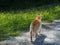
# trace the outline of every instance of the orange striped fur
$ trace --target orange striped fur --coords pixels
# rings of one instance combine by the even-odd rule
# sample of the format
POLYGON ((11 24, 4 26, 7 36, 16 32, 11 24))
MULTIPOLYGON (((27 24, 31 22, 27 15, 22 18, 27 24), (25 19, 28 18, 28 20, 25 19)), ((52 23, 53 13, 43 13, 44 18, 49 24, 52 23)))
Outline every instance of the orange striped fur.
POLYGON ((37 32, 40 27, 41 23, 41 16, 40 15, 36 16, 36 19, 31 22, 30 29, 30 38, 31 42, 32 40, 33 35, 35 35, 35 38, 37 38, 38 34, 37 32), (33 33, 34 33, 34 34, 33 34, 33 33))

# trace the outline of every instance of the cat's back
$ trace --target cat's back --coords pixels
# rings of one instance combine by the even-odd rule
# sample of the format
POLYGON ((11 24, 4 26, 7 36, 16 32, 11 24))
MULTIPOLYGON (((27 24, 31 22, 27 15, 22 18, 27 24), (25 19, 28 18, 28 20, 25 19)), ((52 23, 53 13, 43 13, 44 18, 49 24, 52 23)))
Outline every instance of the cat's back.
POLYGON ((33 20, 32 25, 35 26, 40 25, 40 21, 36 20, 33 20))

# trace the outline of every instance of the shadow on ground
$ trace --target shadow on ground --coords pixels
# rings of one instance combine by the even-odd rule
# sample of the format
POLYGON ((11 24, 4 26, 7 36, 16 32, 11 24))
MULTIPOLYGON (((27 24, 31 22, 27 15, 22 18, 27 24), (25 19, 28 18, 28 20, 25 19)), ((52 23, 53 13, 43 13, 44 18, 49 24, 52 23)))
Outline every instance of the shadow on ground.
POLYGON ((36 40, 32 42, 32 44, 37 45, 43 45, 44 39, 47 37, 44 35, 42 33, 39 37, 38 35, 38 39, 37 37, 36 40))

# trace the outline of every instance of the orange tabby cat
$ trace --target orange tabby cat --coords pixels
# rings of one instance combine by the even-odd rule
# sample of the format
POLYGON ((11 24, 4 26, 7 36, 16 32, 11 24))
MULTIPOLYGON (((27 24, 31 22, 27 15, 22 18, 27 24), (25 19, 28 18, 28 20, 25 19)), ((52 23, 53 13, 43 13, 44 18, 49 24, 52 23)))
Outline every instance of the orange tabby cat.
MULTIPOLYGON (((30 40, 32 41, 32 37, 35 36, 36 39, 38 34, 37 32, 38 31, 38 28, 41 31, 41 16, 40 15, 36 16, 36 19, 32 21, 30 26, 30 40), (40 28, 40 29, 39 28, 40 28)), ((40 33, 40 32, 39 32, 40 33)))

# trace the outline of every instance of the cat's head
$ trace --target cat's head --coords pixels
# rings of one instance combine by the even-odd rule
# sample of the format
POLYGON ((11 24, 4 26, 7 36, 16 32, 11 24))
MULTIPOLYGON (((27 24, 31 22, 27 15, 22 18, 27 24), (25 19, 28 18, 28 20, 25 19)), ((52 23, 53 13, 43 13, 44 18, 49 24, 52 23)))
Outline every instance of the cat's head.
POLYGON ((42 19, 42 15, 40 14, 39 13, 36 17, 36 19, 42 19))

